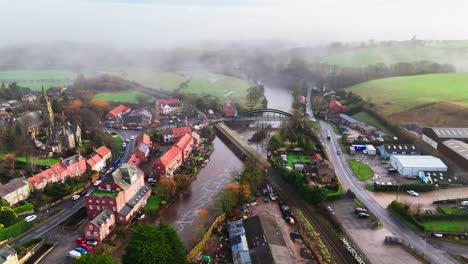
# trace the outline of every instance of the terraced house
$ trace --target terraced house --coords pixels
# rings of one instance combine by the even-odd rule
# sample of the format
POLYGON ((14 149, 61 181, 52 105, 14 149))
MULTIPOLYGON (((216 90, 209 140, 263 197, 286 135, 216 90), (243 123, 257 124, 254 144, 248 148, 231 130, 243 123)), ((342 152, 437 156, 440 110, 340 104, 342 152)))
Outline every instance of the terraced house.
POLYGON ((55 182, 63 182, 66 178, 71 177, 81 176, 87 172, 87 164, 85 159, 80 154, 76 154, 66 159, 62 159, 60 162, 53 165, 48 169, 26 179, 31 184, 33 188, 38 189, 44 189, 47 184, 55 182))
POLYGON ((151 192, 151 188, 144 183, 144 172, 136 166, 124 163, 112 173, 112 177, 108 177, 99 184, 97 189, 90 195, 86 197, 86 210, 89 218, 96 218, 106 208, 113 212, 116 224, 123 224, 129 221, 138 213, 140 208, 144 206, 151 192))
POLYGON ((10 180, 7 184, 1 185, 0 186, 0 196, 6 200, 11 204, 9 205, 14 205, 21 201, 26 200, 29 196, 30 187, 29 186, 29 182, 22 178, 17 178, 10 180))

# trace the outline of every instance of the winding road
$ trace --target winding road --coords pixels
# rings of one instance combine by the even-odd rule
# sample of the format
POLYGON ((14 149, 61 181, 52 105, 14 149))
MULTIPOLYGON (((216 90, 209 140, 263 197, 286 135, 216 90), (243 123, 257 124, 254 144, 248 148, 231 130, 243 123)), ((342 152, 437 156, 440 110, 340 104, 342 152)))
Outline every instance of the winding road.
POLYGON ((401 223, 390 214, 387 209, 380 206, 360 185, 350 168, 344 155, 338 155, 336 151, 341 149, 337 140, 338 136, 334 132, 333 127, 324 121, 320 121, 321 127, 321 135, 322 139, 325 139, 327 135, 331 135, 331 140, 324 140, 328 150, 330 158, 334 166, 337 176, 345 189, 350 189, 355 193, 357 198, 373 213, 376 217, 382 221, 386 228, 396 236, 405 240, 418 250, 425 253, 432 263, 448 264, 449 263, 458 263, 444 251, 435 248, 401 223))

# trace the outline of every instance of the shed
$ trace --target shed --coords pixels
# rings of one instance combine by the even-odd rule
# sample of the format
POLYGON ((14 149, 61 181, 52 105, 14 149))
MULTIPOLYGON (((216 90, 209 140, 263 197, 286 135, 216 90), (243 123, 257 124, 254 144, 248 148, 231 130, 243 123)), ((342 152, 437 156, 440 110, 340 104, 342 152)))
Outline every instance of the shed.
POLYGON ((376 155, 376 148, 372 145, 366 145, 366 150, 368 155, 376 155))

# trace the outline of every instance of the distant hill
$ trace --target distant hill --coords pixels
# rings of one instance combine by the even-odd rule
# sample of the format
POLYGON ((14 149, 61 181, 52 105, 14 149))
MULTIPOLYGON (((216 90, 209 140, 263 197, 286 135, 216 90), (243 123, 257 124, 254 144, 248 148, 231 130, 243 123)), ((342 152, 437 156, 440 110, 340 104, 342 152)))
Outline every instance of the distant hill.
POLYGON ((457 71, 468 71, 468 41, 441 41, 423 44, 417 43, 397 43, 393 45, 389 45, 365 47, 339 52, 322 58, 322 62, 346 67, 366 67, 374 64, 383 63, 389 65, 401 62, 429 61, 444 64, 451 64, 457 68, 457 71))
POLYGON ((389 78, 375 80, 356 85, 346 89, 354 93, 358 94, 365 99, 375 104, 377 112, 387 117, 391 120, 398 123, 417 123, 421 125, 442 126, 468 126, 468 73, 456 73, 452 74, 433 74, 413 76, 389 78))

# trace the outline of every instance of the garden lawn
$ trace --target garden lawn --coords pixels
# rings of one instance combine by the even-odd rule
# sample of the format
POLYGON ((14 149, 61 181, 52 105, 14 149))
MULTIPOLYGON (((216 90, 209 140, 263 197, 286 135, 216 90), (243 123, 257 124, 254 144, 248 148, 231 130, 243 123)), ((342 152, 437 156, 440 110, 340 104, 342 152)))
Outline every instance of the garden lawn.
POLYGON ((361 96, 365 99, 373 103, 376 107, 377 111, 385 115, 391 115, 432 103, 444 102, 458 105, 468 107, 468 73, 452 73, 450 74, 432 74, 412 76, 387 78, 367 82, 356 85, 346 89, 361 96))
MULTIPOLYGON (((36 164, 42 166, 49 166, 53 164, 57 163, 61 160, 59 158, 49 157, 51 158, 41 159, 37 159, 36 164)), ((18 162, 27 163, 27 157, 22 156, 20 157, 16 157, 16 159, 18 162)), ((0 153, 0 159, 3 159, 3 156, 6 155, 2 153, 1 155, 0 153)))
POLYGON ((453 208, 445 207, 440 209, 444 214, 449 215, 468 215, 468 211, 467 213, 465 210, 458 208, 453 208))
POLYGON ((97 94, 92 98, 97 99, 101 99, 107 101, 125 103, 136 103, 137 101, 137 96, 142 95, 146 95, 138 91, 128 91, 126 92, 119 92, 99 93, 97 94))
POLYGON ((381 131, 388 135, 393 136, 393 133, 383 124, 366 112, 363 111, 356 114, 352 115, 353 118, 359 121, 375 127, 381 131))
POLYGON ((370 167, 366 164, 356 160, 352 159, 347 161, 350 165, 355 175, 362 181, 367 180, 373 177, 374 175, 374 173, 370 167))
POLYGON ((113 137, 114 141, 113 145, 112 150, 114 153, 114 157, 119 157, 123 147, 123 138, 119 136, 115 136, 117 137, 113 137))
POLYGON ((310 163, 310 158, 309 156, 305 156, 292 154, 288 154, 287 156, 288 164, 289 167, 294 168, 294 163, 300 162, 305 163, 310 163))
POLYGON ((16 81, 19 86, 31 88, 33 90, 41 90, 42 84, 46 90, 47 89, 52 86, 66 86, 72 84, 78 75, 78 73, 72 71, 64 70, 50 70, 44 69, 40 70, 16 70, 0 71, 0 83, 4 83, 7 84, 16 81))
POLYGON ((156 195, 158 194, 154 195, 153 195, 149 198, 145 207, 145 210, 149 213, 153 213, 159 208, 161 203, 161 199, 160 195, 156 195))
POLYGON ((426 231, 430 231, 449 232, 467 232, 468 230, 468 221, 464 220, 452 220, 448 221, 444 220, 431 220, 433 221, 429 221, 421 222, 421 223, 424 227, 426 231))

